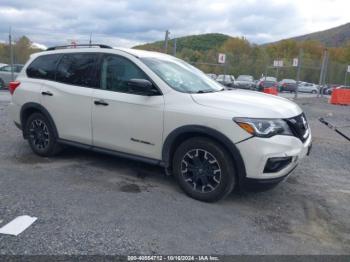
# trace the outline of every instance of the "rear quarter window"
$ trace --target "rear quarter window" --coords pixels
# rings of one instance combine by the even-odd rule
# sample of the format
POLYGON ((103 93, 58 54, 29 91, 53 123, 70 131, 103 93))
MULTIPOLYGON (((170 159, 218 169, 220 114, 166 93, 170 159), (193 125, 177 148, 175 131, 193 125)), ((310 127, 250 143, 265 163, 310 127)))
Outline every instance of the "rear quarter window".
POLYGON ((61 55, 59 54, 54 54, 50 55, 46 55, 40 56, 33 61, 28 67, 26 70, 27 76, 31 78, 36 78, 40 79, 53 80, 55 79, 55 73, 56 67, 61 55))

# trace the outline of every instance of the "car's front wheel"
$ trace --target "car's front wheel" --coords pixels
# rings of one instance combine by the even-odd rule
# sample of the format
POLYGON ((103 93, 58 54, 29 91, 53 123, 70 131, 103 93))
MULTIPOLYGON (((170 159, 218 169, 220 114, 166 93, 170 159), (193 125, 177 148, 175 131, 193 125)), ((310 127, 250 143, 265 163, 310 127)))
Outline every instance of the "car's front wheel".
POLYGON ((173 158, 173 173, 180 186, 185 192, 188 195, 198 200, 210 202, 217 201, 225 197, 232 192, 236 182, 235 170, 233 162, 226 149, 216 142, 204 137, 196 137, 187 140, 178 146, 173 158))
POLYGON ((25 127, 25 131, 28 137, 28 141, 31 148, 33 152, 41 156, 49 157, 54 155, 58 153, 61 149, 61 145, 58 144, 56 138, 54 134, 53 128, 50 123, 45 116, 40 113, 34 113, 27 119, 25 127))

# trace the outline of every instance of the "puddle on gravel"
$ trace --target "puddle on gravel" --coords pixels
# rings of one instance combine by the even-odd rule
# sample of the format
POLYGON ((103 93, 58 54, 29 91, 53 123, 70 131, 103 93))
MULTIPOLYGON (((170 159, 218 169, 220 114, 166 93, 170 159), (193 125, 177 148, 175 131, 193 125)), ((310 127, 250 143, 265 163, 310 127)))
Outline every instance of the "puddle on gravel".
POLYGON ((122 192, 131 193, 140 193, 141 191, 140 187, 138 185, 134 184, 125 184, 121 186, 120 186, 119 190, 122 192))
POLYGON ((260 217, 255 217, 253 221, 254 221, 254 223, 263 228, 263 229, 272 233, 276 233, 276 232, 280 233, 284 233, 291 234, 292 230, 289 222, 281 217, 282 216, 274 215, 266 215, 268 216, 260 217))
POLYGON ((49 163, 52 161, 48 158, 42 157, 32 154, 28 154, 26 155, 22 155, 16 156, 13 158, 12 158, 14 162, 18 162, 24 164, 39 164, 44 163, 42 164, 49 163))

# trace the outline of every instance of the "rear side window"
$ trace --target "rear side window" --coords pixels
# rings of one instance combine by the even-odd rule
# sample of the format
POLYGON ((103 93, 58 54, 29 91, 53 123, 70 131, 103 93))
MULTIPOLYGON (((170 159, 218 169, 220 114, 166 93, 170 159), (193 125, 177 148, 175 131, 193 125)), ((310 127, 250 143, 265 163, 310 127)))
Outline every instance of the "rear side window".
POLYGON ((50 55, 44 55, 37 58, 29 65, 26 71, 28 77, 33 78, 45 79, 50 80, 54 80, 55 78, 55 72, 56 66, 59 60, 60 56, 59 54, 54 54, 50 55))
POLYGON ((97 54, 89 53, 77 53, 73 54, 65 54, 62 58, 57 68, 56 81, 73 85, 91 87, 96 87, 96 73, 95 67, 97 62, 97 58, 98 58, 97 54))

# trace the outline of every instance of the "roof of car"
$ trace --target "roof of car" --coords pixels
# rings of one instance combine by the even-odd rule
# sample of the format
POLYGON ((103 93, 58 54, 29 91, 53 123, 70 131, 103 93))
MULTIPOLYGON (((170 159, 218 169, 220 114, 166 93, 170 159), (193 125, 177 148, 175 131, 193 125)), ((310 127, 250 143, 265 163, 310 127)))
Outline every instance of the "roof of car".
POLYGON ((175 57, 166 54, 157 52, 141 50, 128 48, 121 48, 117 47, 113 48, 109 48, 89 47, 79 47, 75 48, 71 47, 65 48, 58 47, 57 49, 52 48, 52 49, 44 51, 39 53, 35 53, 34 56, 38 56, 50 53, 50 54, 59 53, 64 53, 85 52, 102 52, 113 53, 113 51, 121 51, 127 53, 136 57, 154 57, 166 59, 166 58, 170 59, 175 57))

